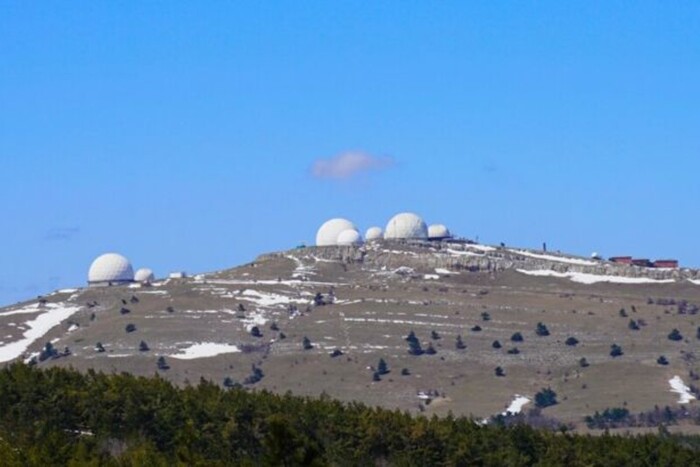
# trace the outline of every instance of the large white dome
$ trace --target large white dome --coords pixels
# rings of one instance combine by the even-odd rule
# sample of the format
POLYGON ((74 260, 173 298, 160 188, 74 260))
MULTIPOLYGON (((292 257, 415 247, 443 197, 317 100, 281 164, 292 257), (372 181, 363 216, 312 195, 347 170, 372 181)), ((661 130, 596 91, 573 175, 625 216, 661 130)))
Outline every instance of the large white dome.
POLYGON ((348 246, 351 245, 359 245, 362 243, 362 239, 358 231, 354 229, 348 229, 343 231, 338 235, 337 242, 338 245, 348 246))
POLYGON ((386 239, 424 239, 428 237, 428 230, 424 221, 418 216, 412 213, 400 213, 390 219, 386 227, 384 237, 386 239))
POLYGON ((106 283, 111 282, 115 283, 124 282, 131 282, 134 278, 134 272, 131 264, 124 256, 114 253, 108 253, 100 256, 94 260, 90 267, 88 274, 88 283, 106 283))
POLYGON ((154 274, 152 270, 148 268, 142 268, 137 270, 134 276, 134 281, 142 283, 150 283, 154 282, 155 278, 154 274))
POLYGON ((444 225, 440 224, 434 224, 429 226, 428 231, 428 237, 431 239, 443 239, 452 237, 451 233, 448 228, 444 225))
POLYGON ((357 230, 354 224, 346 219, 340 218, 337 218, 326 221, 318 230, 316 237, 316 246, 325 246, 336 245, 339 234, 345 230, 357 230))
POLYGON ((365 236, 365 240, 368 241, 382 239, 383 237, 383 232, 382 228, 378 227, 371 227, 366 231, 365 236))

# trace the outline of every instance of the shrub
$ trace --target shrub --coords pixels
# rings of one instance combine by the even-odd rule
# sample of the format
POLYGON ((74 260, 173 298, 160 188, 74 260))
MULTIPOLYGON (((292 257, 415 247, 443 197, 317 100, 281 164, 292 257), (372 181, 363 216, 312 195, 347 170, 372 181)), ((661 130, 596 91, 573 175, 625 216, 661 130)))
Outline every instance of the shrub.
POLYGON ((623 352, 622 347, 616 344, 612 344, 611 346, 610 355, 611 357, 615 358, 623 355, 623 352))
POLYGON ((135 331, 136 330, 136 326, 132 323, 130 323, 126 325, 125 329, 127 333, 130 333, 135 331))
POLYGON ((251 336, 258 338, 262 338, 262 334, 258 326, 253 326, 250 332, 251 336))
POLYGON ((575 346, 580 342, 575 337, 571 336, 566 339, 565 344, 568 346, 575 346))
POLYGON ((498 340, 495 340, 494 342, 493 340, 492 347, 495 349, 500 349, 502 346, 498 340))
POLYGON ((495 368, 495 375, 498 377, 503 377, 505 376, 505 372, 502 367, 499 366, 495 368))
POLYGON ((373 372, 373 376, 372 378, 374 382, 378 382, 382 380, 381 379, 379 372, 373 372))
POLYGON ((336 349, 330 354, 331 358, 335 358, 343 355, 343 352, 340 350, 338 349, 336 349))
POLYGON ((579 365, 583 368, 590 366, 590 365, 585 357, 582 357, 579 361, 579 365))
POLYGON ((657 359, 657 363, 660 365, 668 365, 669 363, 668 359, 663 355, 662 355, 657 359))
POLYGON ((627 317, 628 315, 625 309, 623 308, 622 307, 619 311, 620 318, 621 317, 627 317))
POLYGON ((160 356, 157 361, 157 368, 160 370, 167 370, 170 368, 165 359, 163 356, 160 356))
POLYGON ((679 330, 674 328, 668 336, 668 339, 674 341, 680 341, 684 338, 683 337, 679 331, 679 330))
POLYGON ((130 310, 128 308, 122 307, 120 310, 120 314, 124 315, 130 313, 130 310))
POLYGON ((507 351, 507 353, 512 355, 516 355, 520 353, 519 349, 517 347, 513 347, 507 351))
POLYGON ((631 330, 638 331, 640 328, 638 322, 633 319, 632 318, 629 322, 628 327, 631 330))
POLYGON ((146 342, 142 340, 139 345, 139 351, 143 352, 151 350, 149 348, 149 347, 146 342))
POLYGON ((522 334, 519 332, 515 332, 511 337, 511 341, 516 342, 523 342, 523 339, 524 341, 522 334))
POLYGON ((487 312, 482 312, 481 315, 483 321, 490 321, 491 319, 490 314, 487 312))
POLYGON ((536 328, 536 334, 542 337, 551 335, 550 334, 550 333, 546 325, 545 326, 542 322, 538 322, 536 328))
POLYGON ((535 403, 536 407, 540 408, 544 408, 558 404, 557 398, 557 394, 550 388, 546 388, 536 393, 535 398, 535 403))
POLYGON ((305 335, 302 341, 302 345, 304 350, 309 350, 313 348, 314 347, 311 342, 309 338, 306 336, 305 335))
POLYGON ((483 329, 478 325, 476 325, 471 328, 471 330, 474 332, 479 332, 483 329))
POLYGON ((458 335, 456 339, 456 341, 455 345, 458 350, 462 350, 466 348, 466 343, 465 345, 463 341, 461 335, 458 335))
POLYGON ((410 375, 410 370, 407 368, 403 368, 401 371, 401 375, 403 376, 407 376, 410 375))
POLYGON ((412 355, 417 356, 422 355, 424 352, 420 343, 416 338, 415 340, 413 340, 409 341, 409 348, 408 353, 412 355))
POLYGON ((431 339, 436 340, 438 340, 442 337, 434 330, 432 331, 431 332, 431 339))
POLYGON ((429 355, 433 355, 437 353, 437 352, 433 346, 432 343, 429 343, 427 349, 426 347, 425 353, 429 355))
POLYGON ((386 362, 383 358, 380 358, 379 363, 378 361, 377 371, 380 375, 384 375, 389 373, 390 371, 386 362))
POLYGON ((279 331, 279 328, 277 323, 276 322, 272 322, 270 326, 270 330, 275 331, 279 331))
POLYGON ((101 353, 105 352, 105 349, 102 343, 101 342, 97 342, 95 346, 95 350, 99 353, 101 353))

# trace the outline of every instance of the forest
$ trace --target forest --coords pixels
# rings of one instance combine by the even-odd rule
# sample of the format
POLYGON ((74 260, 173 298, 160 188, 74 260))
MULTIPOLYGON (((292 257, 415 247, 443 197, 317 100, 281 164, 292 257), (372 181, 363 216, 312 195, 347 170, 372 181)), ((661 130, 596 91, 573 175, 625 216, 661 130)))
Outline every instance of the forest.
POLYGON ((507 466, 546 465, 588 466, 595 465, 700 465, 698 438, 671 435, 661 430, 658 435, 629 436, 572 434, 566 430, 542 430, 519 424, 491 423, 483 426, 468 418, 456 417, 430 418, 353 403, 343 403, 326 397, 310 398, 248 390, 238 387, 226 388, 209 381, 178 387, 157 376, 147 378, 124 374, 83 373, 70 369, 55 368, 43 369, 17 363, 0 369, 0 457, 3 466, 60 465, 170 466, 175 465, 283 465, 459 465, 507 466))

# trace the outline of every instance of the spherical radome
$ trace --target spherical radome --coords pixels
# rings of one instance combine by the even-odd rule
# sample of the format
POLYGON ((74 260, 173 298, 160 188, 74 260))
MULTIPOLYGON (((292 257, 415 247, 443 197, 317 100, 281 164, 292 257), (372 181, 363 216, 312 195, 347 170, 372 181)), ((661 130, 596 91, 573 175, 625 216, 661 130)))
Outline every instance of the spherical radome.
POLYGON ((100 256, 94 260, 90 267, 88 274, 88 283, 105 283, 110 282, 114 283, 125 282, 131 282, 134 278, 134 272, 131 264, 124 256, 114 253, 108 253, 100 256))
POLYGON ((412 213, 400 213, 390 219, 386 227, 384 237, 386 239, 426 239, 428 236, 428 230, 424 221, 418 216, 412 213))
POLYGON ((336 245, 340 233, 346 230, 357 230, 354 224, 346 219, 340 218, 336 218, 327 221, 321 226, 317 232, 316 239, 316 246, 327 246, 336 245))
POLYGON ((358 231, 354 229, 348 229, 341 232, 338 236, 337 241, 337 245, 349 246, 350 245, 358 245, 362 243, 362 239, 358 231))
POLYGON ((449 238, 452 236, 449 230, 445 225, 439 224, 434 224, 429 226, 428 231, 428 237, 431 239, 440 239, 449 238))
POLYGON ((152 270, 148 268, 142 268, 137 270, 134 276, 134 281, 142 283, 150 283, 155 280, 155 276, 152 270))
POLYGON ((365 236, 365 240, 368 241, 374 240, 378 240, 383 238, 383 232, 382 228, 378 227, 371 227, 366 231, 365 236))

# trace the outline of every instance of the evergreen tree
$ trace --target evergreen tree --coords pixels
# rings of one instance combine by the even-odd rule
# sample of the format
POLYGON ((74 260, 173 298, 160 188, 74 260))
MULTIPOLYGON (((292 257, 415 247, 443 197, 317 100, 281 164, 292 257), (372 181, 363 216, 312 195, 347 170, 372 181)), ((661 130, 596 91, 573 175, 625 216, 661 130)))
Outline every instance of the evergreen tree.
POLYGON ((105 348, 104 348, 102 343, 101 342, 97 342, 95 346, 95 350, 99 353, 101 353, 105 352, 105 348))
POLYGON ((495 368, 495 375, 498 377, 503 377, 505 376, 505 372, 502 367, 499 366, 495 368))
POLYGON ((565 344, 568 346, 575 346, 580 342, 575 337, 571 336, 566 339, 565 344))
POLYGON ((517 347, 513 347, 507 351, 507 353, 512 355, 516 355, 520 353, 519 349, 517 347))
POLYGON ((585 357, 582 357, 579 361, 579 365, 583 368, 585 368, 589 366, 590 365, 585 357))
POLYGON ((511 337, 511 341, 516 342, 521 342, 524 340, 522 334, 519 332, 515 332, 511 337))
POLYGON ((149 348, 149 347, 146 342, 142 340, 139 345, 139 351, 143 352, 151 350, 149 348))
POLYGON ((683 338, 679 330, 674 328, 668 336, 668 339, 674 341, 681 341, 683 338))
POLYGON ((640 330, 640 326, 639 326, 638 322, 631 318, 628 324, 628 328, 631 330, 636 331, 640 330))
POLYGON ((437 353, 437 352, 433 346, 432 343, 429 343, 427 349, 426 347, 425 353, 429 355, 433 355, 437 353))
POLYGON ((536 333, 537 335, 543 337, 551 335, 546 325, 541 322, 538 322, 536 328, 536 333))
POLYGON ((409 341, 409 351, 408 349, 409 354, 416 356, 421 356, 424 352, 420 343, 417 338, 409 341))
POLYGON ((410 375, 410 370, 407 368, 403 368, 401 371, 401 375, 403 376, 407 376, 410 375))
POLYGON ((482 320, 485 321, 490 321, 491 319, 490 314, 487 312, 485 311, 481 313, 482 320))
POLYGON ((252 337, 260 338, 263 336, 258 326, 253 326, 251 329, 250 333, 252 337))
POLYGON ((386 362, 383 358, 380 358, 379 363, 378 361, 377 371, 380 375, 384 375, 389 373, 390 371, 386 362))
POLYGON ((305 335, 302 341, 302 345, 304 350, 309 350, 313 348, 314 347, 311 342, 309 338, 306 336, 305 335))
POLYGON ((157 361, 157 368, 160 370, 167 370, 170 368, 165 359, 164 356, 160 356, 157 361))
POLYGON ((458 350, 461 350, 466 349, 466 343, 465 345, 463 341, 461 335, 458 335, 456 339, 456 341, 455 345, 458 350))
POLYGON ((474 332, 479 332, 483 329, 478 325, 476 325, 471 328, 471 330, 474 332))
POLYGON ((611 347, 610 356, 614 358, 617 357, 622 356, 624 352, 622 350, 621 346, 620 346, 616 344, 612 344, 611 347))
POLYGON ((436 340, 438 340, 442 337, 434 330, 432 331, 431 332, 431 339, 436 340))
POLYGON ((492 347, 495 349, 500 349, 502 346, 498 340, 495 340, 494 342, 493 340, 492 347))
POLYGON ((657 359, 657 363, 664 366, 669 364, 669 362, 667 358, 663 355, 662 355, 657 359))
POLYGON ((136 326, 132 323, 130 323, 126 325, 125 330, 128 333, 134 332, 136 330, 136 326))
POLYGON ((536 407, 540 408, 544 408, 558 404, 556 393, 550 388, 545 388, 535 394, 535 403, 536 407))
POLYGON ((331 358, 335 358, 343 355, 343 353, 342 351, 338 349, 334 349, 332 353, 330 354, 331 358))

